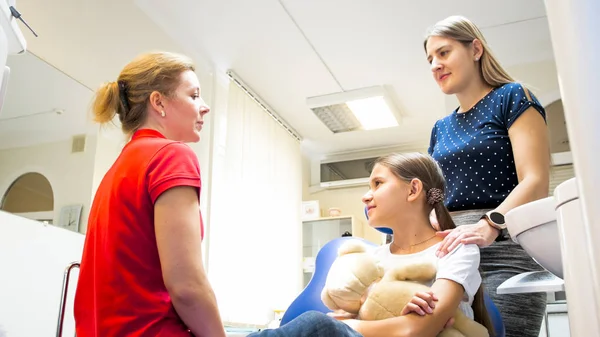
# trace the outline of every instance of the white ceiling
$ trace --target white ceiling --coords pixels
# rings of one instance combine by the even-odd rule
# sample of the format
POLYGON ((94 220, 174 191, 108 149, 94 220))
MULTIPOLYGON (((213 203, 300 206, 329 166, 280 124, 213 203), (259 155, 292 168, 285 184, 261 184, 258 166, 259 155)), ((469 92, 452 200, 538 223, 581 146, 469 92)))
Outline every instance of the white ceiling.
POLYGON ((428 143, 431 127, 436 119, 447 113, 444 98, 431 77, 422 46, 424 33, 429 26, 448 15, 461 14, 470 18, 481 27, 495 52, 505 66, 509 66, 550 59, 552 53, 543 0, 505 0, 500 4, 492 0, 428 1, 385 0, 380 1, 310 0, 298 1, 278 0, 208 0, 186 1, 137 0, 138 5, 172 36, 178 37, 178 41, 187 41, 201 53, 213 60, 219 70, 232 69, 260 96, 305 138, 305 148, 311 152, 330 153, 374 147, 393 146, 422 147, 428 143), (318 120, 306 106, 307 97, 366 87, 374 85, 391 85, 403 118, 400 126, 390 129, 333 134, 318 120))
POLYGON ((553 58, 543 0, 504 0, 501 5, 496 1, 486 0, 427 1, 387 0, 376 1, 308 0, 195 0, 58 0, 51 2, 40 0, 21 1, 16 4, 24 17, 41 36, 37 39, 25 31, 30 50, 90 88, 96 88, 101 82, 114 79, 123 65, 136 54, 151 49, 165 49, 190 53, 194 58, 211 61, 218 71, 233 70, 304 138, 303 147, 311 153, 335 153, 376 147, 401 146, 421 148, 427 144, 433 122, 447 113, 447 101, 431 77, 422 46, 422 39, 427 27, 446 16, 460 14, 469 17, 481 27, 496 54, 507 67, 553 58), (401 126, 390 129, 333 134, 306 107, 306 97, 333 93, 373 85, 387 85, 392 87, 402 115, 401 126))

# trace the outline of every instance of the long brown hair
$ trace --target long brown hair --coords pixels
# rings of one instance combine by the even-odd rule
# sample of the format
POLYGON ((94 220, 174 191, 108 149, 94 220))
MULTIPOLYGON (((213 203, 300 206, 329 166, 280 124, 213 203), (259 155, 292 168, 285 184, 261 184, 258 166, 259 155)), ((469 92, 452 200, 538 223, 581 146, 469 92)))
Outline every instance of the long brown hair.
POLYGON ((140 55, 125 66, 119 75, 117 81, 105 83, 97 90, 92 109, 95 121, 101 124, 107 123, 113 120, 115 114, 119 116, 123 132, 130 134, 136 130, 145 122, 149 98, 152 92, 156 91, 168 97, 174 93, 179 83, 181 73, 187 70, 195 71, 194 63, 186 56, 168 52, 153 52, 140 55))
POLYGON ((481 42, 483 50, 479 63, 482 76, 485 83, 494 88, 499 87, 505 84, 515 82, 515 81, 501 65, 492 52, 479 28, 467 18, 460 16, 451 16, 438 22, 429 29, 424 41, 424 47, 426 51, 428 39, 432 36, 438 36, 452 39, 461 43, 466 46, 470 46, 476 38, 481 42))
MULTIPOLYGON (((433 188, 440 189, 445 196, 446 184, 442 171, 437 163, 431 156, 414 152, 416 153, 395 153, 378 158, 374 163, 382 165, 386 167, 396 176, 400 179, 408 183, 415 179, 419 179, 423 185, 423 191, 428 191, 433 188)), ((485 326, 488 330, 492 337, 494 332, 493 326, 485 305, 484 300, 483 285, 481 285, 475 295, 472 306, 474 313, 475 321, 485 326)), ((429 215, 434 208, 438 219, 439 226, 442 231, 455 228, 457 227, 443 201, 434 204, 433 206, 428 204, 427 210, 429 215)))

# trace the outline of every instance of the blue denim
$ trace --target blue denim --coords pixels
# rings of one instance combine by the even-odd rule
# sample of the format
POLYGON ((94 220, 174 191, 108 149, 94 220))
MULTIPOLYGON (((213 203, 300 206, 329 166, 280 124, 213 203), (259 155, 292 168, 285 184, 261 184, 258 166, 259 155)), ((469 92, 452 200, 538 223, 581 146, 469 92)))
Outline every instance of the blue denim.
POLYGON ((250 334, 246 337, 362 337, 362 335, 354 330, 344 323, 330 317, 323 313, 315 311, 309 311, 302 314, 286 324, 276 329, 269 329, 250 334))

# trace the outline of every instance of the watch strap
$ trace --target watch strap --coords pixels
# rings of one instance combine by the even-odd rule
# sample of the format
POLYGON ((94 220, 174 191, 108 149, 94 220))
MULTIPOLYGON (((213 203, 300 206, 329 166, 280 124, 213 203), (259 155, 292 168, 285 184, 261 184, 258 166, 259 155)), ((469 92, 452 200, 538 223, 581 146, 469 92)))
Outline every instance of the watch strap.
POLYGON ((489 218, 488 214, 486 212, 481 218, 481 219, 485 219, 489 226, 499 231, 499 233, 495 240, 497 242, 509 240, 510 236, 507 229, 505 228, 499 228, 496 226, 494 224, 489 218))

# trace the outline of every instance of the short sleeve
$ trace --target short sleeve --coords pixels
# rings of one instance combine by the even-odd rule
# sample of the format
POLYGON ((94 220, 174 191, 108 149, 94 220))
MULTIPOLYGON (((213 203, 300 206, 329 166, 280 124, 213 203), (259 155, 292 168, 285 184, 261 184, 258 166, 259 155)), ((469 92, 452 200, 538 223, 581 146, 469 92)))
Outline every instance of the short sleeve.
POLYGON ((511 127, 514 122, 528 109, 532 107, 540 113, 542 117, 546 120, 546 115, 545 110, 535 96, 530 91, 520 84, 516 83, 505 84, 507 86, 502 98, 502 117, 507 130, 511 127))
POLYGON ((429 155, 433 155, 434 148, 437 140, 437 126, 438 122, 436 122, 431 132, 429 148, 428 149, 428 153, 429 155))
POLYGON ((147 170, 147 187, 153 204, 159 196, 168 189, 178 186, 190 186, 198 188, 198 192, 201 187, 201 180, 199 163, 196 155, 190 147, 182 143, 173 142, 165 146, 158 150, 149 163, 147 170))
POLYGON ((436 279, 448 279, 462 285, 468 298, 468 302, 472 303, 473 299, 481 284, 482 280, 479 270, 480 258, 479 246, 472 244, 465 245, 461 244, 449 254, 438 260, 438 271, 436 275, 436 279))

